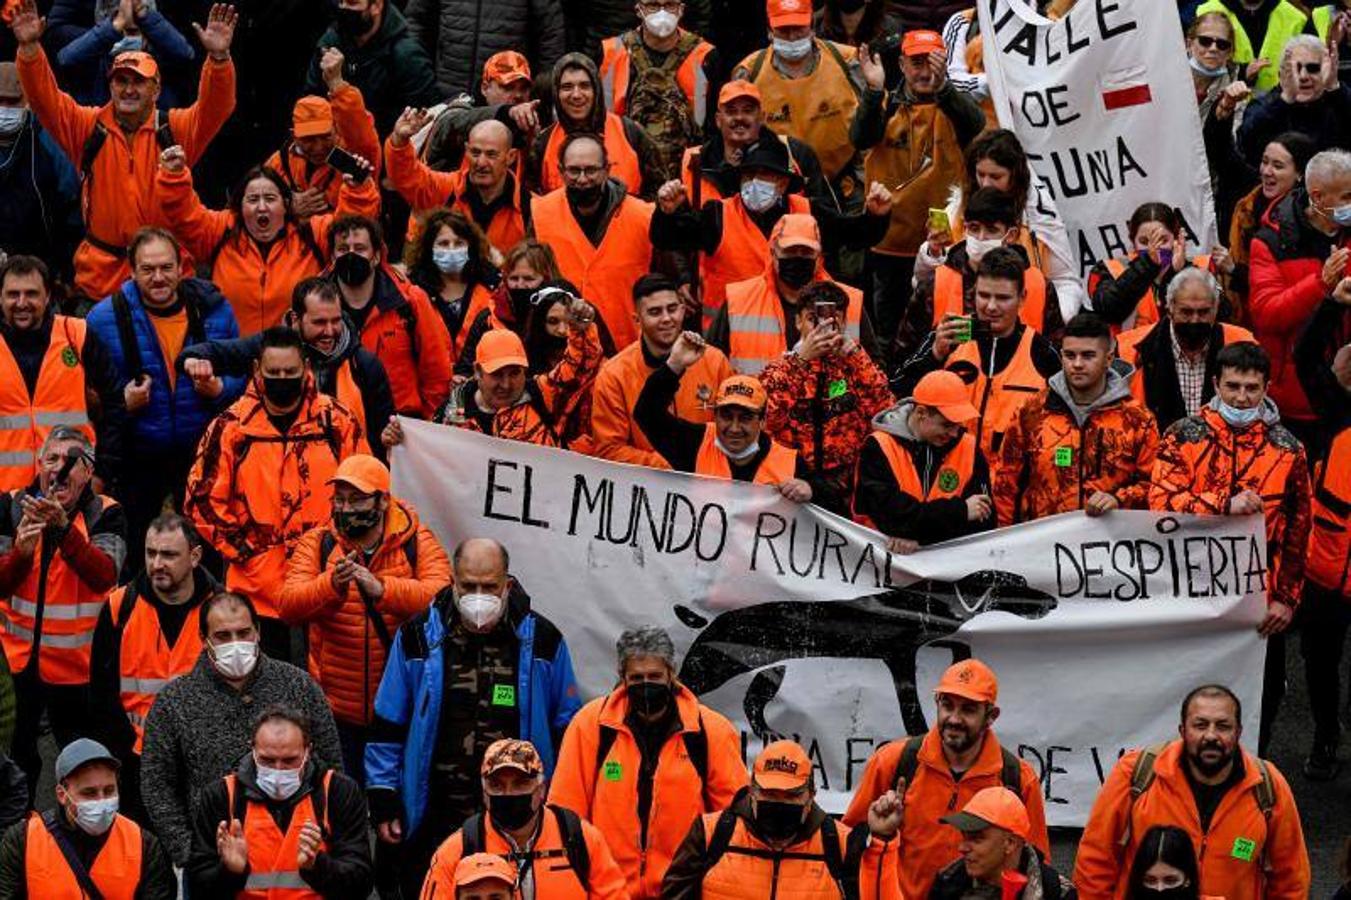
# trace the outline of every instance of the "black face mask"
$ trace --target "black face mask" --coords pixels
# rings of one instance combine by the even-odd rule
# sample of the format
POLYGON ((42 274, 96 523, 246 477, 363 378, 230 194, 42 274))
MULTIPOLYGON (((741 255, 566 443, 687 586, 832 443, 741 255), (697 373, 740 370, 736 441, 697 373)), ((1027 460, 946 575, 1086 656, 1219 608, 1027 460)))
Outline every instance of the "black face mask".
POLYGON ((1134 900, 1195 900, 1198 895, 1196 890, 1190 884, 1171 888, 1155 889, 1140 887, 1136 888, 1133 894, 1134 900))
POLYGON ((852 14, 862 8, 865 4, 867 0, 835 0, 834 5, 837 10, 845 14, 852 14))
POLYGON ((338 280, 350 287, 357 286, 363 284, 371 277, 373 266, 370 260, 364 256, 349 252, 336 257, 333 262, 333 271, 338 280))
POLYGON ((284 408, 292 406, 300 397, 303 389, 304 381, 304 376, 284 377, 274 377, 262 376, 262 391, 267 400, 276 406, 284 408))
POLYGON ((581 207, 590 207, 595 205, 600 201, 605 185, 600 184, 583 187, 566 186, 566 198, 571 205, 581 207))
POLYGON ((794 804, 760 799, 756 801, 755 822, 755 829, 764 838, 775 841, 783 841, 792 837, 802 827, 804 806, 794 804))
POLYGON ((815 273, 817 262, 816 258, 798 257, 782 257, 777 262, 778 277, 788 286, 797 289, 801 288, 810 283, 815 273))
POLYGON ((488 795, 489 813, 494 822, 506 830, 513 831, 523 828, 531 819, 535 813, 533 805, 533 794, 517 794, 513 795, 488 795))
POLYGON ((349 538, 365 534, 379 522, 380 512, 376 507, 368 510, 359 510, 345 509, 334 512, 334 524, 338 531, 349 538))
POLYGON ((1207 343, 1211 335, 1213 327, 1211 323, 1205 322, 1188 322, 1182 323, 1174 322, 1172 327, 1179 343, 1184 349, 1194 352, 1204 347, 1207 343))
POLYGON ((528 313, 531 299, 538 289, 534 288, 508 288, 512 311, 517 315, 518 321, 523 320, 528 313))
POLYGON ((338 32, 346 37, 356 37, 362 35, 370 27, 370 23, 366 18, 365 11, 347 8, 338 8, 336 12, 335 25, 338 32))
POLYGON ((656 717, 666 712, 673 699, 673 691, 671 686, 663 683, 643 682, 629 685, 626 689, 631 709, 643 716, 649 718, 656 717))

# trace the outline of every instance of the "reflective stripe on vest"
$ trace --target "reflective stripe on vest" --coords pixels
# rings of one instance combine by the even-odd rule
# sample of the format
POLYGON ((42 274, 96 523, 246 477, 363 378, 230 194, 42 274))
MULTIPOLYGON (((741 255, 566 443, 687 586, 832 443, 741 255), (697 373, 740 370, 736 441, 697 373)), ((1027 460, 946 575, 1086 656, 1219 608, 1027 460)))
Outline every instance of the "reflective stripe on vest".
MULTIPOLYGON (((133 749, 137 753, 142 752, 144 737, 144 722, 157 695, 168 683, 192 670, 203 648, 199 631, 186 620, 172 645, 160 626, 158 610, 143 597, 138 599, 122 627, 119 651, 119 679, 120 701, 135 734, 133 749)), ((128 588, 120 588, 109 600, 111 618, 116 623, 122 616, 122 605, 126 600, 128 588)))
POLYGON ((949 358, 946 368, 955 369, 955 364, 964 363, 974 366, 977 373, 976 380, 969 386, 972 402, 980 413, 976 435, 981 450, 988 460, 996 458, 1004 433, 1012 422, 1021 406, 1036 396, 1046 385, 1046 381, 1037 370, 1031 356, 1031 348, 1035 331, 1025 328, 1012 358, 1002 371, 992 378, 988 377, 979 354, 978 342, 973 340, 961 344, 949 358))
POLYGON ((0 339, 0 490, 13 490, 28 486, 37 474, 36 456, 52 428, 63 425, 78 428, 92 441, 96 438, 86 410, 86 381, 82 356, 87 331, 85 320, 55 314, 48 343, 31 397, 19 367, 6 342, 0 339))
MULTIPOLYGON (((250 872, 244 890, 237 895, 238 900, 320 900, 322 895, 305 882, 298 868, 299 837, 303 824, 318 823, 325 836, 329 833, 327 803, 323 823, 316 822, 312 791, 301 798, 293 807, 287 831, 284 836, 264 803, 246 799, 243 823, 250 872)), ((235 796, 240 788, 236 774, 225 776, 227 791, 227 808, 232 816, 236 805, 235 796)), ((321 789, 328 800, 333 771, 324 772, 321 789)), ((327 838, 320 845, 320 852, 328 849, 327 838)))
MULTIPOLYGON (((754 484, 776 485, 795 477, 797 452, 771 439, 769 450, 760 463, 752 480, 754 484)), ((732 479, 731 466, 727 456, 716 444, 716 425, 710 421, 705 427, 705 433, 696 458, 695 473, 725 479, 732 479)))
POLYGON ((1310 538, 1306 572, 1311 581, 1351 599, 1351 541, 1348 534, 1348 526, 1351 522, 1351 428, 1344 428, 1333 440, 1326 459, 1315 470, 1312 503, 1312 530, 1310 538))
POLYGON ((1242 26, 1236 15, 1219 0, 1208 0, 1196 9, 1195 16, 1199 17, 1212 12, 1222 13, 1229 19, 1234 33, 1235 42, 1232 60, 1241 66, 1258 58, 1267 59, 1270 64, 1263 68, 1257 77, 1254 88, 1259 93, 1269 91, 1279 83, 1279 64, 1285 44, 1292 38, 1301 33, 1308 18, 1304 12, 1286 0, 1281 0, 1269 15, 1267 29, 1259 52, 1255 54, 1251 39, 1242 26))
MULTIPOLYGON (((783 354, 787 349, 782 305, 776 291, 770 287, 769 274, 728 285, 726 310, 729 328, 729 359, 736 372, 758 376, 769 363, 783 354)), ((849 298, 846 314, 845 335, 857 342, 861 333, 862 295, 860 291, 847 285, 839 284, 849 298)), ((817 280, 828 281, 823 269, 818 268, 817 280)))
POLYGON ((836 59, 836 53, 846 64, 855 57, 853 48, 836 45, 832 51, 822 39, 814 38, 817 65, 810 75, 799 78, 785 78, 774 66, 770 50, 758 51, 736 67, 751 70, 758 55, 765 54, 758 71, 751 80, 759 89, 766 123, 775 133, 793 137, 809 145, 816 153, 826 181, 833 181, 856 155, 857 149, 849 138, 849 129, 859 102, 858 93, 845 68, 836 59))
MULTIPOLYGON (((706 315, 719 309, 726 301, 726 291, 729 284, 755 277, 764 272, 770 253, 768 239, 752 220, 739 195, 722 201, 722 234, 720 242, 714 253, 701 256, 701 291, 706 315)), ((811 214, 811 206, 806 197, 798 194, 787 195, 788 214, 811 214)))
MULTIPOLYGON (((1138 302, 1135 309, 1118 325, 1111 325, 1113 335, 1139 327, 1156 323, 1161 319, 1159 300, 1152 284, 1138 302)), ((1119 279, 1126 269, 1126 263, 1119 259, 1113 257, 1104 263, 1114 279, 1119 279)), ((1189 261, 1189 265, 1206 271, 1210 269, 1211 257, 1207 254, 1201 254, 1189 261)), ((1128 258, 1132 261, 1139 255, 1134 253, 1128 258)))
MULTIPOLYGON (((610 176, 624 183, 629 194, 636 196, 641 190, 642 175, 639 157, 636 150, 629 142, 624 130, 622 117, 607 112, 602 137, 610 167, 610 176)), ((566 134, 561 126, 556 123, 551 130, 540 166, 541 192, 545 194, 565 187, 559 168, 561 150, 566 134)), ((537 229, 540 220, 534 219, 534 224, 537 229)))
MULTIPOLYGON (((139 826, 122 815, 117 815, 107 837, 88 870, 89 876, 105 900, 133 900, 137 896, 142 868, 143 834, 139 826)), ((32 812, 27 820, 24 859, 24 879, 29 897, 62 900, 88 897, 39 813, 32 812)))
MULTIPOLYGON (((948 315, 961 316, 968 315, 965 311, 965 289, 962 274, 950 266, 940 265, 934 274, 933 311, 933 324, 935 328, 948 315)), ((1047 293, 1045 276, 1036 267, 1028 267, 1024 273, 1024 286, 1025 294, 1019 313, 1020 320, 1029 327, 1040 333, 1044 324, 1047 293)))

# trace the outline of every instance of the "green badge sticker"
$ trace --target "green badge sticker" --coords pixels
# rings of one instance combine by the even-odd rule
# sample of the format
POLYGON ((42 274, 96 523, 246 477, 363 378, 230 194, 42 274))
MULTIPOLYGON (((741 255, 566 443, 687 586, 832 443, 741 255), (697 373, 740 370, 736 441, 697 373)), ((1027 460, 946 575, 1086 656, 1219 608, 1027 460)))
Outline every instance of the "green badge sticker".
POLYGON ((603 767, 603 774, 606 781, 619 781, 622 777, 622 764, 617 761, 611 760, 606 762, 603 767))
POLYGON ((507 684, 494 685, 491 704, 494 706, 515 706, 515 686, 507 684))
POLYGON ((842 396, 848 392, 848 382, 844 379, 838 379, 830 382, 827 389, 827 399, 835 399, 842 396))
POLYGON ((937 480, 937 484, 940 490, 944 492, 952 492, 957 488, 959 480, 957 473, 954 469, 948 468, 942 468, 938 474, 937 480))
POLYGON ((1054 455, 1054 464, 1058 467, 1068 467, 1072 465, 1073 457, 1073 448, 1068 446, 1060 446, 1055 448, 1054 455))
POLYGON ((79 359, 75 350, 68 346, 62 350, 61 359, 64 365, 70 368, 76 367, 79 363, 79 359))
POLYGON ((1252 862, 1256 848, 1255 842, 1251 839, 1243 837, 1239 837, 1235 839, 1231 853, 1233 858, 1246 862, 1252 862))

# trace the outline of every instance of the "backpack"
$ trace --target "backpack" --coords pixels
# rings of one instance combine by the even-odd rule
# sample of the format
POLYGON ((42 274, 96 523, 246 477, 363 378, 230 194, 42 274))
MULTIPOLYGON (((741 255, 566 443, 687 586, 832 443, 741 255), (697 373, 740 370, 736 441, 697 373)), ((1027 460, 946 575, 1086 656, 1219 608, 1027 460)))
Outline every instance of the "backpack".
MULTIPOLYGON (((583 832, 580 818, 573 811, 548 803, 547 808, 555 816, 563 841, 563 850, 535 850, 510 854, 505 858, 518 862, 565 857, 577 878, 585 894, 590 895, 589 881, 590 861, 589 853, 583 832)), ((464 822, 461 830, 462 842, 461 858, 485 851, 483 813, 472 816, 464 822)))
MULTIPOLYGON (((847 860, 842 850, 834 818, 827 816, 819 831, 822 839, 822 858, 837 889, 844 900, 858 900, 859 895, 857 879, 849 877, 850 871, 857 871, 866 842, 855 842, 851 840, 847 860)), ((719 814, 705 854, 705 872, 711 871, 730 848, 730 842, 735 829, 737 816, 729 807, 719 814)), ((788 853, 794 859, 815 858, 812 854, 788 853)))
MULTIPOLYGON (((366 615, 387 654, 392 644, 392 637, 384 619, 375 608, 374 603, 365 593, 359 590, 358 593, 362 599, 366 615)), ((337 544, 337 539, 330 530, 325 529, 320 540, 318 570, 323 573, 337 544)), ((402 546, 402 550, 415 577, 417 569, 417 538, 415 533, 412 539, 407 541, 402 546)))
MULTIPOLYGON (((685 745, 688 757, 701 782, 701 792, 705 794, 703 801, 707 808, 706 786, 708 771, 708 740, 701 714, 696 732, 681 731, 681 736, 685 745)), ((608 755, 618 735, 618 730, 601 724, 599 728, 599 737, 595 765, 595 775, 599 777, 608 755)))
MULTIPOLYGON (((889 783, 894 786, 899 785, 901 778, 905 779, 907 786, 911 784, 918 770, 918 756, 924 736, 906 737, 896 769, 893 773, 889 783)), ((1022 777, 1021 762, 1018 757, 1009 750, 1001 746, 1002 763, 1001 772, 1001 784, 1022 798, 1022 777)))
MULTIPOLYGON (((134 380, 144 373, 144 363, 136 336, 130 304, 123 290, 119 288, 111 297, 111 303, 121 350, 126 369, 134 380)), ((190 298, 184 298, 184 307, 187 318, 188 343, 200 343, 206 340, 204 328, 196 303, 190 298)))
MULTIPOLYGON (((1167 748, 1168 743, 1151 745, 1142 749, 1132 771, 1130 787, 1130 802, 1125 821, 1125 827, 1118 842, 1119 852, 1124 853, 1131 843, 1133 810, 1137 799, 1151 787, 1155 779, 1154 767, 1158 757, 1167 748)), ((1251 790, 1255 801, 1264 818, 1269 824, 1276 801, 1275 789, 1269 767, 1264 760, 1256 759, 1261 779, 1251 790)), ((1268 844, 1264 843, 1262 861, 1264 870, 1268 870, 1267 851, 1268 844)))
POLYGON ((626 102, 626 116, 641 126, 659 150, 664 172, 677 172, 686 147, 699 144, 702 136, 696 123, 689 99, 678 84, 677 71, 701 41, 698 35, 686 32, 660 65, 656 65, 635 31, 623 36, 622 40, 630 58, 630 79, 626 102))
MULTIPOLYGON (((108 138, 108 128, 100 121, 96 121, 93 128, 82 147, 79 165, 80 182, 83 190, 83 212, 86 223, 90 217, 90 197, 92 196, 93 164, 108 138)), ((162 151, 178 143, 169 122, 168 111, 160 109, 156 109, 156 141, 162 151)), ((127 258, 126 247, 112 244, 98 238, 91 233, 85 233, 85 240, 100 250, 121 259, 127 258)))

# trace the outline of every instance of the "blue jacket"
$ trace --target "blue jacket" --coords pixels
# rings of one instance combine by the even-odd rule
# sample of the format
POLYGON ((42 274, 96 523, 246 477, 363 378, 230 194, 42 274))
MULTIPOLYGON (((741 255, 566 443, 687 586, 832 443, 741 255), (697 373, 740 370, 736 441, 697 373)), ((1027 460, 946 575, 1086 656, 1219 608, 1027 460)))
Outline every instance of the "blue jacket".
MULTIPOLYGON (((224 390, 216 400, 207 400, 196 393, 189 378, 180 375, 171 389, 167 372, 173 361, 164 360, 155 331, 143 307, 135 281, 128 280, 120 287, 130 310, 132 327, 140 354, 142 369, 152 381, 149 406, 137 413, 127 413, 131 445, 150 452, 192 452, 209 422, 243 393, 247 379, 237 376, 223 376, 224 390)), ((186 277, 180 282, 179 290, 189 308, 189 331, 184 345, 210 340, 225 340, 237 337, 239 332, 236 319, 226 299, 210 281, 186 277)), ((126 359, 111 296, 96 304, 87 316, 88 325, 105 346, 121 378, 126 382, 138 377, 126 359)))
MULTIPOLYGON (((430 772, 440 718, 445 666, 442 642, 458 615, 450 587, 442 591, 429 609, 404 623, 393 642, 375 701, 373 736, 366 746, 364 760, 372 817, 377 823, 390 820, 401 811, 405 840, 417 830, 427 808, 430 772)), ((532 743, 540 753, 547 775, 552 773, 563 732, 582 705, 566 642, 552 622, 529 610, 529 596, 513 582, 507 615, 519 647, 517 706, 520 718, 519 737, 532 743)))

